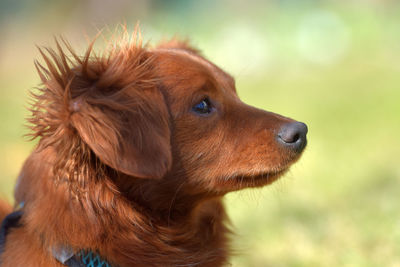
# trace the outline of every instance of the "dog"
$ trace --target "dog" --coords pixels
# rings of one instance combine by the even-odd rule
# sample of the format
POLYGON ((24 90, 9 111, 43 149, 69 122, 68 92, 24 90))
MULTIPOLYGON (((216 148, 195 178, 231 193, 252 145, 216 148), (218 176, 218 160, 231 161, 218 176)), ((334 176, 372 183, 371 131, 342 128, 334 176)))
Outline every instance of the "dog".
POLYGON ((4 218, 0 261, 2 266, 221 266, 227 265, 230 254, 229 243, 231 232, 221 198, 228 192, 271 184, 286 172, 299 158, 306 145, 307 125, 292 119, 247 105, 238 98, 233 78, 184 41, 174 40, 164 42, 154 47, 142 44, 136 33, 131 41, 112 41, 102 54, 94 53, 92 42, 83 56, 79 56, 65 39, 56 39, 56 49, 40 48, 44 63, 35 62, 42 84, 37 90, 33 90, 30 123, 32 139, 38 139, 38 143, 24 164, 16 184, 14 213, 6 216, 12 209, 4 203, 0 203, 0 218, 4 218))

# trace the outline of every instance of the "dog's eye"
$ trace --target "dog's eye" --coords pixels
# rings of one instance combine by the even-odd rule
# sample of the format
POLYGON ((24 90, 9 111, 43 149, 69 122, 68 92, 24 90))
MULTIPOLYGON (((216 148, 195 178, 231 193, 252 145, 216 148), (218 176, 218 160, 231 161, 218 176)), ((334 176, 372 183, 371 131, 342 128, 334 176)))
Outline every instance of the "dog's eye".
POLYGON ((208 114, 212 112, 212 106, 209 99, 208 98, 204 98, 202 101, 193 106, 193 111, 199 114, 208 114))

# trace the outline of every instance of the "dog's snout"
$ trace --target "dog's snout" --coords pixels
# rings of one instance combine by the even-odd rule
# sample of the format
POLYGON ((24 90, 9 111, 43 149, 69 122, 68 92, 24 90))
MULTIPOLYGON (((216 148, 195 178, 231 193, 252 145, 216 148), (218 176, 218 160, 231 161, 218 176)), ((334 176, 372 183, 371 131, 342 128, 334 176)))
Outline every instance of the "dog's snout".
POLYGON ((292 122, 290 123, 284 124, 281 128, 277 136, 278 142, 279 142, 286 147, 290 149, 292 149, 298 152, 302 151, 306 145, 307 141, 306 137, 308 130, 307 125, 301 122, 292 122))

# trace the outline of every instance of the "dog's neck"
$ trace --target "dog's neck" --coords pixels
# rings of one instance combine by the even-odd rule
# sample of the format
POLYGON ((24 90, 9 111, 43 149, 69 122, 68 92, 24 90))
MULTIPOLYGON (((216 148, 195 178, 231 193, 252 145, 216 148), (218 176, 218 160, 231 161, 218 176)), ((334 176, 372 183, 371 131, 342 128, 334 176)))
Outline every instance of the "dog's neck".
POLYGON ((127 191, 122 193, 117 190, 118 185, 100 182, 89 184, 89 190, 74 198, 66 192, 69 186, 62 184, 56 187, 52 179, 51 164, 43 161, 43 154, 39 153, 31 156, 26 162, 21 174, 17 193, 17 201, 25 200, 24 215, 29 224, 30 234, 39 236, 46 248, 60 244, 67 244, 75 249, 89 249, 98 252, 108 260, 120 266, 174 266, 182 264, 199 264, 203 266, 217 266, 226 261, 228 253, 226 247, 228 230, 224 223, 226 219, 224 208, 219 198, 205 200, 199 196, 184 197, 177 188, 174 196, 166 197, 163 191, 155 191, 144 185, 135 188, 133 181, 127 191), (139 195, 141 198, 132 198, 131 195, 139 195), (163 203, 158 205, 153 203, 163 203))
POLYGON ((191 217, 196 215, 197 210, 201 209, 202 206, 214 201, 218 201, 222 198, 219 196, 204 192, 196 192, 190 187, 192 186, 180 181, 185 181, 185 179, 176 179, 172 174, 171 176, 167 176, 160 180, 140 179, 135 179, 131 177, 124 176, 120 176, 119 180, 115 181, 126 199, 140 206, 149 213, 151 217, 154 217, 166 222, 170 220, 177 221, 186 220, 191 217))

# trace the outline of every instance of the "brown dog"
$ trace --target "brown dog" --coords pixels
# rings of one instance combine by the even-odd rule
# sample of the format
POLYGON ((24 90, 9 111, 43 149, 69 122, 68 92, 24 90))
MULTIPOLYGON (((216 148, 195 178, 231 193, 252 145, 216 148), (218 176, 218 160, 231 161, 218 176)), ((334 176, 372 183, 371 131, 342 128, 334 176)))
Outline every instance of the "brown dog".
MULTIPOLYGON (((139 41, 128 43, 113 43, 105 54, 93 55, 91 45, 83 57, 78 56, 65 41, 65 50, 57 42, 57 51, 46 49, 47 53, 42 53, 46 67, 36 63, 43 85, 35 95, 31 115, 32 136, 41 140, 25 163, 20 175, 15 193, 16 203, 24 203, 18 223, 10 226, 6 232, 4 251, 0 256, 1 266, 65 266, 87 266, 87 256, 112 266, 221 266, 227 263, 229 252, 226 216, 221 200, 226 193, 244 188, 265 186, 276 180, 298 159, 306 144, 307 126, 288 118, 246 105, 237 96, 234 79, 183 42, 171 41, 154 48, 142 47, 139 41)), ((7 208, 2 204, 0 218, 4 218, 7 208)))

